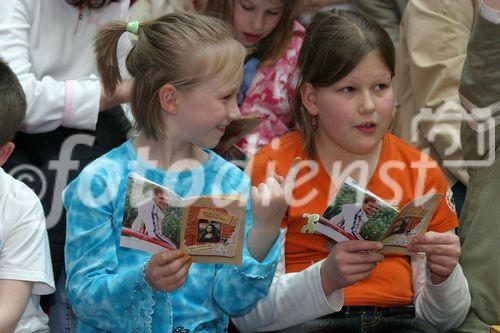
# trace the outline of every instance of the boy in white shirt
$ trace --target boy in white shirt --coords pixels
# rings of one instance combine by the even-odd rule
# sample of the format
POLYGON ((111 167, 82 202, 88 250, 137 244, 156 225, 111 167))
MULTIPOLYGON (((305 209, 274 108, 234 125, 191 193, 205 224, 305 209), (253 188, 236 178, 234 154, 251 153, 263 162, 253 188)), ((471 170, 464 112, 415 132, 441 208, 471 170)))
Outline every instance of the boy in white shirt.
POLYGON ((26 106, 25 97, 21 86, 15 75, 7 65, 0 59, 0 332, 48 332, 48 318, 39 305, 39 295, 49 294, 55 291, 47 234, 45 227, 44 213, 38 197, 24 184, 8 175, 1 167, 9 157, 15 147, 11 141, 24 118, 26 106))

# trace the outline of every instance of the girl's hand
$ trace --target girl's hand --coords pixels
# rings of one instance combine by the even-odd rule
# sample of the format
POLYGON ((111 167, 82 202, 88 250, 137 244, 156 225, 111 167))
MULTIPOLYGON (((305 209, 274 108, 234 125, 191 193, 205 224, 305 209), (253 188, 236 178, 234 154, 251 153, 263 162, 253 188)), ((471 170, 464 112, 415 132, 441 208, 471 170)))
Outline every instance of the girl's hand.
POLYGON ((277 234, 282 220, 289 204, 286 202, 285 193, 282 185, 284 181, 283 177, 278 175, 274 175, 265 179, 265 182, 251 188, 251 196, 253 208, 252 210, 254 219, 254 228, 260 230, 277 234))
POLYGON ((489 7, 497 11, 500 11, 500 0, 485 0, 485 4, 489 7))
POLYGON ((192 262, 191 257, 180 251, 169 251, 155 254, 150 260, 145 269, 145 279, 154 290, 168 291, 172 291, 182 286, 186 280, 188 275, 188 272, 192 262))
POLYGON ((414 237, 407 247, 408 251, 415 252, 422 252, 426 253, 427 261, 427 265, 431 274, 431 280, 433 284, 439 284, 445 281, 450 276, 458 262, 461 252, 459 237, 452 232, 440 233, 431 231, 424 234, 426 235, 414 237))
POLYGON ((323 290, 327 296, 338 290, 363 280, 369 276, 377 263, 383 261, 383 255, 374 251, 381 251, 383 246, 382 243, 378 242, 359 240, 352 240, 338 243, 334 246, 329 255, 322 263, 320 269, 321 279, 323 290))
POLYGON ((130 102, 130 96, 132 84, 133 81, 130 79, 126 79, 128 80, 121 81, 117 84, 116 89, 113 95, 109 96, 105 94, 103 89, 101 89, 101 95, 100 102, 99 111, 104 111, 120 104, 130 102))
MULTIPOLYGON (((281 175, 272 174, 262 183, 257 186, 252 186, 250 191, 252 203, 253 225, 248 238, 248 248, 253 257, 260 262, 266 256, 279 234, 280 225, 288 207, 287 197, 291 197, 291 193, 295 185, 295 179, 284 179, 281 175)), ((292 169, 301 159, 296 157, 291 166, 292 169)))
POLYGON ((283 179, 280 175, 266 178, 265 183, 261 183, 258 187, 252 186, 251 191, 253 222, 253 226, 249 233, 247 246, 253 258, 260 262, 266 257, 279 234, 280 224, 288 206, 286 202, 284 192, 282 186, 283 179))
MULTIPOLYGON (((276 174, 272 174, 262 183, 257 186, 252 186, 251 191, 251 197, 253 205, 254 228, 277 234, 279 230, 282 220, 288 208, 289 203, 286 199, 291 197, 291 193, 286 193, 293 191, 295 185, 296 179, 288 179, 276 174)), ((291 170, 302 160, 297 156, 292 163, 291 170)))

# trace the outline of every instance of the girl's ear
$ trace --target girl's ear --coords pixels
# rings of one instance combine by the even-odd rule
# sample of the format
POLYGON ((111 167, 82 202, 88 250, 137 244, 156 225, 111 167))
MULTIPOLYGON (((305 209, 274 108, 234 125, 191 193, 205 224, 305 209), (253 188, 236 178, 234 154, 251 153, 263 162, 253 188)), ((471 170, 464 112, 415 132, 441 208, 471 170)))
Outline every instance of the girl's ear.
POLYGON ((317 116, 319 112, 317 102, 317 94, 316 90, 312 84, 307 82, 302 85, 300 89, 300 93, 303 105, 309 113, 313 116, 317 116))
POLYGON ((160 104, 162 108, 166 113, 170 115, 174 115, 178 113, 180 102, 180 94, 176 87, 170 84, 166 84, 160 88, 159 93, 159 98, 160 104))
POLYGON ((2 166, 7 160, 9 158, 15 147, 14 143, 12 142, 7 142, 4 146, 0 146, 0 166, 2 166))

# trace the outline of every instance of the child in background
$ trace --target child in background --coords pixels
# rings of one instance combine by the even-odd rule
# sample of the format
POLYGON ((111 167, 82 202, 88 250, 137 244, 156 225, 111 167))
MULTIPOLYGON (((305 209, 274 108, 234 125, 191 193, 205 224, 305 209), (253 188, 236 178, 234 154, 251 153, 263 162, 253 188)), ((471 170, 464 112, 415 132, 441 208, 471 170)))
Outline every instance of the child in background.
POLYGON ((0 332, 48 332, 48 318, 39 305, 40 295, 53 293, 55 288, 43 209, 38 198, 26 185, 7 174, 1 167, 7 160, 14 149, 14 145, 11 141, 25 116, 26 104, 25 96, 17 78, 10 68, 0 59, 0 332))
POLYGON ((97 61, 105 92, 113 93, 120 79, 116 54, 116 44, 125 31, 137 34, 137 43, 127 57, 126 66, 134 81, 132 88, 131 103, 139 135, 90 164, 65 190, 64 199, 68 219, 66 251, 67 288, 71 303, 78 318, 78 332, 180 332, 203 331, 223 332, 227 329, 229 316, 247 313, 258 300, 266 295, 277 266, 280 246, 279 225, 285 208, 281 187, 277 179, 271 178, 252 191, 253 210, 247 198, 246 229, 242 265, 192 264, 190 257, 178 251, 162 252, 152 256, 140 251, 119 247, 119 240, 124 211, 127 176, 134 172, 173 191, 180 196, 238 194, 249 195, 250 183, 248 177, 235 166, 207 149, 216 146, 230 121, 239 117, 236 99, 243 73, 244 48, 233 39, 230 29, 221 21, 210 17, 184 13, 167 15, 153 22, 116 22, 105 25, 99 33, 96 42, 97 61), (264 200, 270 204, 264 208, 264 200))
POLYGON ((288 132, 291 119, 289 111, 289 96, 293 96, 295 84, 297 79, 296 64, 299 52, 304 36, 304 28, 296 21, 298 4, 298 0, 208 0, 203 13, 223 19, 232 25, 235 39, 247 48, 247 53, 243 83, 238 96, 238 102, 242 115, 258 115, 264 119, 261 125, 255 128, 251 134, 236 144, 247 156, 253 156, 258 149, 267 144, 274 138, 288 132))
POLYGON ((268 295, 246 316, 232 319, 241 331, 263 331, 287 329, 291 332, 365 332, 369 328, 369 332, 442 332, 459 325, 467 313, 470 301, 467 283, 458 263, 460 244, 453 230, 459 224, 455 212, 445 199, 450 192, 443 173, 428 157, 387 132, 390 121, 393 102, 392 78, 394 73, 394 46, 388 34, 372 20, 360 14, 342 11, 318 13, 308 28, 298 63, 301 75, 293 108, 293 115, 297 130, 282 137, 278 143, 263 148, 255 157, 249 168, 253 183, 259 183, 270 170, 283 177, 289 174, 298 177, 287 214, 281 225, 286 229, 286 240, 283 245, 284 255, 268 295), (307 221, 303 214, 322 214, 346 176, 350 176, 364 187, 388 202, 399 203, 399 207, 428 192, 435 191, 443 195, 426 234, 413 239, 408 249, 414 256, 383 256, 377 252, 383 248, 380 242, 356 240, 332 244, 323 235, 300 232, 307 221), (291 169, 292 161, 298 157, 304 161, 291 169))

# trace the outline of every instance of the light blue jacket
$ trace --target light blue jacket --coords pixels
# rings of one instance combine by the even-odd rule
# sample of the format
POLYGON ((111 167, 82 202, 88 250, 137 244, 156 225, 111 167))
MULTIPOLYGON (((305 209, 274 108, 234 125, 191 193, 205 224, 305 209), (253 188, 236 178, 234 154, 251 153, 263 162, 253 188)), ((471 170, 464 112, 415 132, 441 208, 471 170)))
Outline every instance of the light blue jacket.
POLYGON ((249 311, 268 291, 278 262, 280 250, 280 239, 278 238, 266 258, 260 263, 253 259, 247 249, 246 240, 253 221, 249 199, 247 207, 246 233, 242 266, 208 264, 192 264, 187 281, 181 288, 173 292, 153 292, 144 280, 143 269, 151 255, 144 252, 120 247, 119 242, 124 206, 127 177, 130 172, 135 172, 154 182, 161 184, 183 197, 189 197, 197 195, 248 193, 250 182, 246 175, 233 165, 211 152, 208 160, 202 165, 190 171, 170 172, 153 168, 138 159, 131 140, 91 163, 66 189, 63 198, 67 213, 66 259, 67 289, 72 306, 78 318, 78 332, 198 332, 223 332, 227 330, 229 316, 241 315, 249 311))

